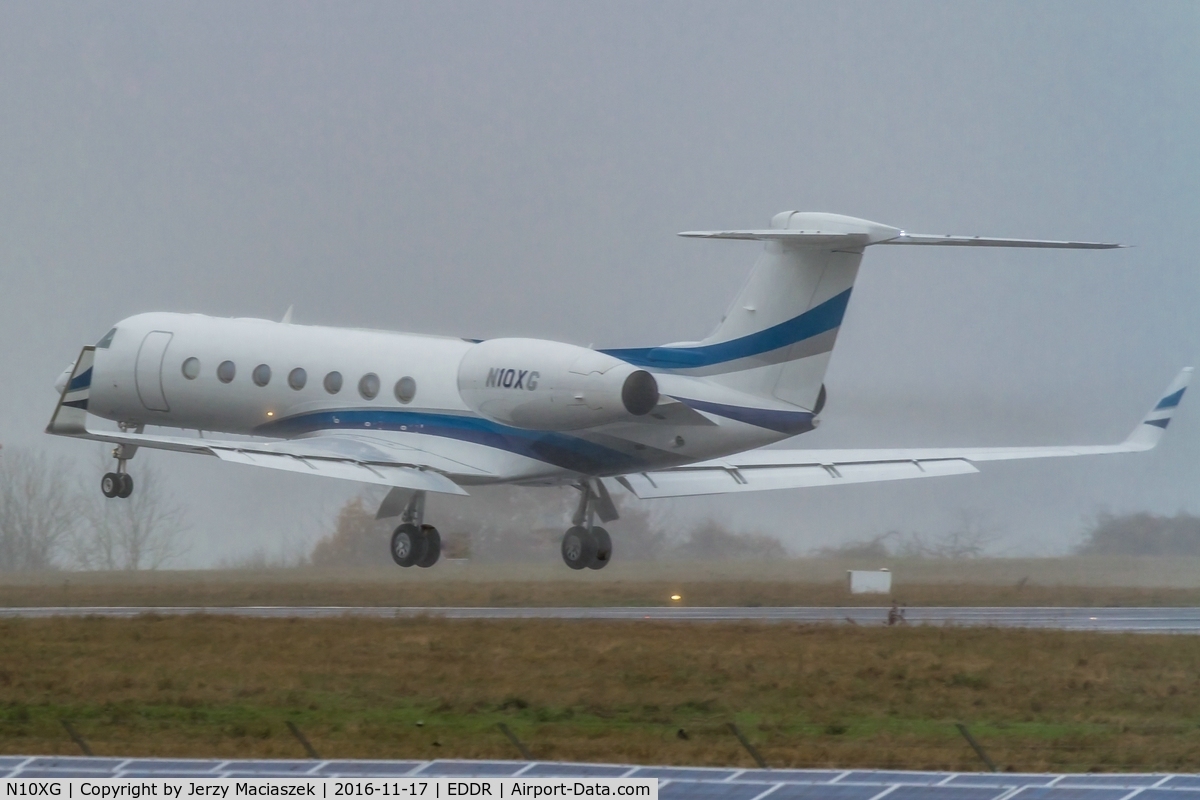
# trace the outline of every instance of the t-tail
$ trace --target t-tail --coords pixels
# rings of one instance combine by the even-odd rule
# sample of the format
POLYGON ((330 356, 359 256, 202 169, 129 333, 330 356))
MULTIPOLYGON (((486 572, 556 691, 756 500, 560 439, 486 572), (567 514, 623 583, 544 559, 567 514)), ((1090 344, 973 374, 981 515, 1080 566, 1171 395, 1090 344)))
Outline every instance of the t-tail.
POLYGON ((848 304, 865 247, 876 244, 1101 249, 1118 248, 1119 244, 912 234, 884 224, 835 214, 791 211, 776 214, 767 230, 697 231, 680 233, 684 237, 764 241, 764 249, 735 300, 715 330, 702 341, 647 348, 608 350, 610 354, 651 370, 704 377, 713 382, 771 403, 781 402, 818 414, 824 403, 824 377, 848 304))

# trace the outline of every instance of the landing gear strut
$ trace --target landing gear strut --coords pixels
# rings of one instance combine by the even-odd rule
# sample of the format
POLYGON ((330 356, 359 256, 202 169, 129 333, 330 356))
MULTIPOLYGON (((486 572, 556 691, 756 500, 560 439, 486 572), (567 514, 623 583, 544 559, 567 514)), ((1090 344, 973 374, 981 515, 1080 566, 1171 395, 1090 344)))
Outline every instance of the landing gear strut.
POLYGON ((423 523, 425 500, 425 494, 422 490, 413 493, 401 514, 401 523, 394 531, 391 538, 390 550, 394 561, 401 567, 416 566, 422 568, 432 567, 440 558, 441 548, 440 534, 434 526, 423 523))
POLYGON ((568 567, 577 570, 587 568, 599 570, 608 565, 612 555, 612 542, 607 530, 594 524, 596 515, 604 522, 615 520, 618 516, 615 506, 602 482, 595 479, 588 479, 577 486, 581 492, 580 504, 573 518, 574 525, 564 534, 561 547, 562 558, 568 567))
MULTIPOLYGON (((106 473, 101 479, 101 490, 106 498, 129 498, 134 490, 134 482, 132 477, 126 470, 126 462, 132 458, 137 449, 136 446, 121 444, 114 448, 112 455, 117 461, 117 468, 115 472, 106 473)), ((139 425, 138 433, 142 432, 139 425)))

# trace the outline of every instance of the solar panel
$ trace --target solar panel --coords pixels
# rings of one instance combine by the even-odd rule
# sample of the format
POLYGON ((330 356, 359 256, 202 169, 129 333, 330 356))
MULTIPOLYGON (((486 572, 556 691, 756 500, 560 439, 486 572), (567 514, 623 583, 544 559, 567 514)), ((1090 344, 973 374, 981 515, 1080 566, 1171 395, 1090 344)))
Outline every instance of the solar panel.
POLYGON ((771 785, 688 781, 672 781, 659 787, 659 800, 686 800, 691 797, 701 800, 752 800, 770 789, 771 785))
POLYGON ((29 763, 25 765, 25 769, 65 769, 114 770, 127 759, 120 759, 85 757, 34 757, 29 763))
POLYGON ((115 776, 111 770, 90 770, 68 769, 57 770, 47 769, 34 769, 30 770, 20 770, 9 777, 28 778, 110 778, 115 776))
POLYGON ((1106 786, 1135 788, 1152 786, 1162 781, 1163 775, 1129 774, 1090 774, 1086 775, 1067 775, 1056 782, 1054 786, 1095 787, 1102 787, 1106 786))
POLYGON ((773 781, 804 783, 824 783, 832 781, 847 773, 847 770, 813 770, 791 769, 747 769, 737 775, 736 780, 773 781))
POLYGON ((1200 776, 1194 775, 1174 775, 1165 779, 1159 786, 1159 788, 1200 788, 1200 776))
POLYGON ((1025 787, 1010 796, 1009 800, 1119 800, 1130 793, 1127 789, 1114 789, 1071 787, 1054 787, 1025 787))
POLYGON ((941 782, 948 777, 947 773, 914 772, 891 770, 879 770, 877 771, 853 771, 845 775, 839 782, 846 783, 894 783, 918 785, 930 785, 941 782))
POLYGON ((970 773, 955 775, 942 785, 955 786, 997 786, 1008 787, 1031 786, 1043 786, 1057 780, 1060 776, 1034 773, 970 773))
POLYGON ((340 776, 363 777, 373 776, 388 777, 408 774, 427 762, 417 761, 363 761, 344 760, 327 762, 319 768, 315 774, 326 776, 340 776))
POLYGON ((534 765, 529 769, 521 772, 521 777, 621 777, 630 771, 631 767, 619 765, 605 765, 562 763, 539 763, 534 765))
POLYGON ((432 777, 628 777, 659 778, 662 799, 693 798, 720 800, 989 800, 1132 800, 1200 800, 1200 775, 1094 774, 1055 775, 1051 774, 915 772, 892 770, 771 770, 489 760, 483 761, 457 760, 328 760, 129 759, 51 756, 32 757, 5 756, 0 757, 0 777, 34 778, 176 777, 180 778, 349 777, 396 777, 402 775, 432 777))
POLYGON ((485 761, 433 761, 415 774, 432 777, 507 777, 511 776, 528 765, 523 762, 485 761))
POLYGON ((640 767, 628 777, 683 780, 723 781, 737 774, 739 770, 728 770, 701 768, 663 767, 640 767))
POLYGON ((878 785, 856 784, 785 784, 768 796, 770 800, 868 800, 891 787, 878 785))
POLYGON ((232 767, 244 772, 253 772, 259 770, 285 774, 292 776, 309 773, 315 769, 321 762, 310 760, 246 760, 244 761, 232 761, 228 762, 232 767))
POLYGON ((120 769, 123 774, 134 770, 149 773, 158 773, 172 771, 211 772, 220 762, 189 759, 185 760, 177 759, 133 759, 122 763, 120 769))
POLYGON ((887 795, 890 800, 991 800, 1010 790, 1003 787, 973 787, 957 786, 953 787, 901 785, 887 795))

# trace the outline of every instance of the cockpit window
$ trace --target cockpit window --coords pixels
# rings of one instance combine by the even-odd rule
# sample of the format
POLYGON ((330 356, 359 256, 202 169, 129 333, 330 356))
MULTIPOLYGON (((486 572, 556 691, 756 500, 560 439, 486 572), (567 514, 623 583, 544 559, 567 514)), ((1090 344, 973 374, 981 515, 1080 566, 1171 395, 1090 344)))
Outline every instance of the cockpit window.
POLYGON ((96 345, 96 349, 106 349, 110 346, 117 331, 117 329, 113 327, 96 345))

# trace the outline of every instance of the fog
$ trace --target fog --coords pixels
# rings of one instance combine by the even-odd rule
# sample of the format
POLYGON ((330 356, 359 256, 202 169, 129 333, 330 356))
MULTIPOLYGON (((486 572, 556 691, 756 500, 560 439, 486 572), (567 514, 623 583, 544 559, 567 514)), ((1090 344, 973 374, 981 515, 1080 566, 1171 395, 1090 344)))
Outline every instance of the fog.
MULTIPOLYGON (((57 373, 120 318, 149 309, 277 318, 294 303, 296 321, 484 337, 520 334, 602 346, 644 345, 703 337, 719 319, 757 253, 755 243, 686 241, 673 235, 687 229, 762 227, 777 210, 796 209, 852 214, 918 232, 1121 241, 1136 247, 1106 253, 881 247, 868 250, 827 378, 830 400, 820 429, 788 444, 815 447, 1095 443, 1122 438, 1180 367, 1197 361, 1199 281, 1191 232, 1200 209, 1200 54, 1195 45, 1200 9, 1195 3, 449 3, 26 3, 6 3, 0 34, 0 435, 5 451, 35 447, 79 462, 71 480, 96 483, 94 446, 44 436, 57 373)), ((979 476, 672 502, 657 513, 691 522, 710 515, 742 531, 769 531, 798 553, 896 530, 944 533, 966 512, 984 517, 998 534, 997 554, 1065 553, 1095 511, 1198 512, 1200 413, 1186 399, 1162 446, 1151 454, 984 466, 979 476)), ((305 551, 358 487, 172 454, 150 455, 190 519, 188 566, 227 563, 242 554, 305 551)))

